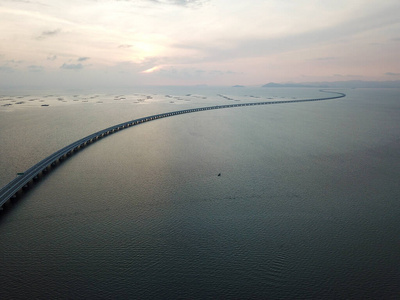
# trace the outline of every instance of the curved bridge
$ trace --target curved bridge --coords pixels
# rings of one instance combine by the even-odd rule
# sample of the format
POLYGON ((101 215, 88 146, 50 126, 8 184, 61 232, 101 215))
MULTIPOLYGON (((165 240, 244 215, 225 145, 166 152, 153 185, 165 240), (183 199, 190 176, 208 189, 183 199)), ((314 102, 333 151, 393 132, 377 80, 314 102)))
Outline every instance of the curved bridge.
POLYGON ((106 136, 114 133, 126 128, 162 118, 183 114, 210 110, 248 106, 279 104, 304 102, 328 100, 340 98, 347 96, 343 93, 320 90, 323 92, 332 93, 336 95, 334 96, 322 98, 294 100, 247 103, 227 105, 220 105, 182 110, 164 113, 149 116, 129 121, 109 127, 100 131, 96 132, 66 146, 50 155, 27 170, 23 173, 19 173, 18 177, 17 177, 0 189, 0 209, 2 209, 4 204, 9 200, 17 197, 17 193, 22 190, 28 189, 31 181, 39 180, 39 176, 48 172, 50 168, 55 166, 81 149, 94 142, 106 136))

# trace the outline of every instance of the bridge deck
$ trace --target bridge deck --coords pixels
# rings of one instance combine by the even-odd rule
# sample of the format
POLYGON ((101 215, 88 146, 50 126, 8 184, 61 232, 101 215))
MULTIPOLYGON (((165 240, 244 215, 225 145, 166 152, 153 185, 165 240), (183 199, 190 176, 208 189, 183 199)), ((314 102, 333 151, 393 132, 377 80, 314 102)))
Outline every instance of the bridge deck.
POLYGON ((41 173, 46 171, 51 165, 55 165, 58 161, 62 161, 67 156, 69 156, 78 150, 93 142, 98 140, 105 136, 119 131, 120 130, 146 122, 162 118, 183 114, 209 110, 238 107, 262 105, 279 104, 304 102, 328 100, 345 97, 347 95, 338 92, 324 91, 325 92, 337 94, 336 96, 327 97, 325 98, 307 99, 280 101, 262 102, 246 103, 226 105, 221 105, 197 108, 176 111, 158 114, 136 119, 115 125, 94 133, 74 142, 55 152, 30 168, 1 188, 0 193, 0 208, 19 191, 27 185, 32 180, 41 173))

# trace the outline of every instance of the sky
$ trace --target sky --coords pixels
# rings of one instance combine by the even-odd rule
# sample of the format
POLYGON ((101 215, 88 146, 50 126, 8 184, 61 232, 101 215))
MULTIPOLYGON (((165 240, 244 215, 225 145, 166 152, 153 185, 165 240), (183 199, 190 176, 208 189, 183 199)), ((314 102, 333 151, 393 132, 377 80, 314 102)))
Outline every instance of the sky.
POLYGON ((355 80, 376 81, 400 80, 400 0, 394 0, 159 0, 0 0, 0 87, 74 87, 164 85, 259 85, 271 82, 302 82, 355 80))

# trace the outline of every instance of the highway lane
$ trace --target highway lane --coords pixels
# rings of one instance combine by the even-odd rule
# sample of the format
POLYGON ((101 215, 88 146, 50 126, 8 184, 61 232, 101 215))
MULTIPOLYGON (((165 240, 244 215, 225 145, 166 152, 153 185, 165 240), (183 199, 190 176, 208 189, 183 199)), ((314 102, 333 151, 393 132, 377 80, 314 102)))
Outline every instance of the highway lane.
POLYGON ((55 167, 57 164, 81 149, 86 146, 108 135, 119 131, 126 128, 154 120, 167 117, 194 112, 218 109, 240 107, 246 106, 265 105, 293 103, 328 100, 341 98, 347 96, 343 93, 320 90, 324 92, 336 94, 335 96, 311 99, 289 100, 281 101, 259 102, 224 105, 221 105, 205 107, 181 110, 153 115, 121 123, 96 132, 70 144, 52 154, 39 162, 11 181, 0 189, 0 210, 9 199, 16 197, 17 193, 23 189, 28 188, 28 186, 32 180, 38 179, 39 175, 47 173, 48 168, 55 167))

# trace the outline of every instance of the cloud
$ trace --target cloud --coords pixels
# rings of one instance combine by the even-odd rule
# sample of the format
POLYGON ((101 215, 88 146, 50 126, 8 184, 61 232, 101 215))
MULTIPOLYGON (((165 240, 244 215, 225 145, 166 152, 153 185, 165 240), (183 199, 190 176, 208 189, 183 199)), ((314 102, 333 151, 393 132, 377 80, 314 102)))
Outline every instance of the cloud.
POLYGON ((7 64, 14 64, 15 66, 20 64, 24 62, 21 60, 16 60, 12 59, 14 60, 9 60, 8 59, 7 64))
MULTIPOLYGON (((10 73, 16 71, 21 65, 24 61, 20 60, 16 60, 12 59, 13 60, 7 60, 1 65, 0 66, 0 72, 5 72, 10 73)), ((1 58, 1 54, 0 56, 1 58)))
POLYGON ((32 1, 26 0, 11 0, 11 2, 15 2, 26 3, 32 3, 32 1))
POLYGON ((383 74, 385 75, 390 76, 400 76, 400 73, 386 72, 388 73, 383 74))
POLYGON ((338 58, 336 57, 319 57, 312 60, 321 61, 328 61, 335 60, 338 58))
MULTIPOLYGON (((400 24, 398 13, 400 6, 400 0, 372 0, 365 6, 361 0, 329 0, 322 4, 313 0, 311 6, 302 1, 256 0, 250 4, 240 1, 177 0, 92 0, 70 2, 56 1, 41 9, 28 5, 22 5, 23 0, 6 0, 10 7, 0 5, 3 27, 9 29, 4 32, 4 41, 1 52, 0 66, 14 69, 15 73, 41 70, 27 66, 44 65, 43 77, 62 72, 61 77, 54 76, 55 80, 60 80, 64 77, 100 77, 99 73, 112 74, 129 74, 130 78, 137 78, 162 84, 167 81, 165 74, 169 71, 184 83, 186 74, 193 79, 201 77, 201 82, 212 82, 217 85, 239 77, 247 82, 234 82, 248 85, 252 82, 294 80, 304 73, 311 77, 324 76, 331 81, 333 73, 349 74, 362 74, 381 79, 394 79, 399 69, 390 67, 396 65, 395 55, 400 39, 396 29, 400 24), (9 58, 25 60, 22 64, 7 62, 9 58), (370 46, 373 41, 382 43, 382 49, 370 46), (390 66, 376 72, 381 63, 390 66), (118 61, 131 61, 129 65, 121 65, 118 61), (8 22, 18 20, 18 27, 8 22), (237 71, 233 75, 228 70, 237 71), (88 58, 81 55, 93 55, 88 58)), ((39 0, 29 0, 36 5, 39 0)), ((31 78, 38 74, 30 73, 31 78)))
POLYGON ((61 29, 54 29, 56 30, 43 31, 36 39, 40 40, 50 37, 58 35, 60 32, 61 34, 61 29))
POLYGON ((62 69, 71 70, 78 70, 83 69, 84 66, 83 65, 79 63, 80 64, 68 64, 64 63, 60 68, 62 69))
POLYGON ((31 72, 41 72, 45 69, 41 66, 33 65, 29 65, 31 66, 28 66, 28 71, 31 72))
POLYGON ((199 6, 209 1, 203 0, 155 0, 155 2, 170 4, 182 6, 199 6))
POLYGON ((57 56, 55 55, 49 55, 47 58, 47 60, 53 61, 57 59, 57 56))
POLYGON ((320 62, 327 61, 333 61, 338 59, 338 57, 328 56, 330 57, 319 57, 307 59, 307 61, 322 61, 320 62))
MULTIPOLYGON (((159 4, 170 5, 174 5, 186 7, 197 7, 201 6, 210 1, 211 0, 144 0, 147 2, 155 3, 159 4)), ((136 1, 128 0, 115 0, 118 2, 134 2, 136 1)))
POLYGON ((298 33, 289 33, 266 38, 253 36, 242 36, 238 38, 232 37, 215 39, 207 43, 196 41, 192 42, 190 46, 183 45, 179 42, 173 44, 176 47, 196 50, 202 54, 197 56, 203 58, 200 62, 208 61, 209 62, 235 59, 247 57, 263 57, 279 53, 286 53, 303 49, 308 49, 314 46, 327 44, 336 41, 340 41, 344 43, 346 39, 350 39, 354 36, 362 34, 371 31, 399 24, 398 11, 396 8, 400 9, 400 3, 392 7, 376 11, 372 13, 358 16, 346 21, 323 27, 315 28, 298 33))
POLYGON ((339 74, 335 74, 332 76, 337 77, 351 79, 361 78, 365 77, 362 75, 353 75, 349 74, 345 75, 339 74))
POLYGON ((213 70, 212 70, 207 72, 209 73, 207 74, 221 76, 226 75, 230 75, 237 74, 236 72, 230 71, 213 70))
POLYGON ((206 79, 212 77, 217 77, 238 74, 232 71, 214 70, 206 70, 195 68, 179 68, 172 66, 168 67, 164 67, 155 69, 152 73, 160 74, 160 75, 174 78, 183 79, 206 79))
POLYGON ((10 73, 14 71, 14 69, 6 65, 2 65, 1 67, 0 65, 0 72, 10 73))
POLYGON ((140 73, 151 73, 156 71, 160 69, 160 68, 159 66, 155 66, 155 67, 150 68, 143 71, 140 73))

